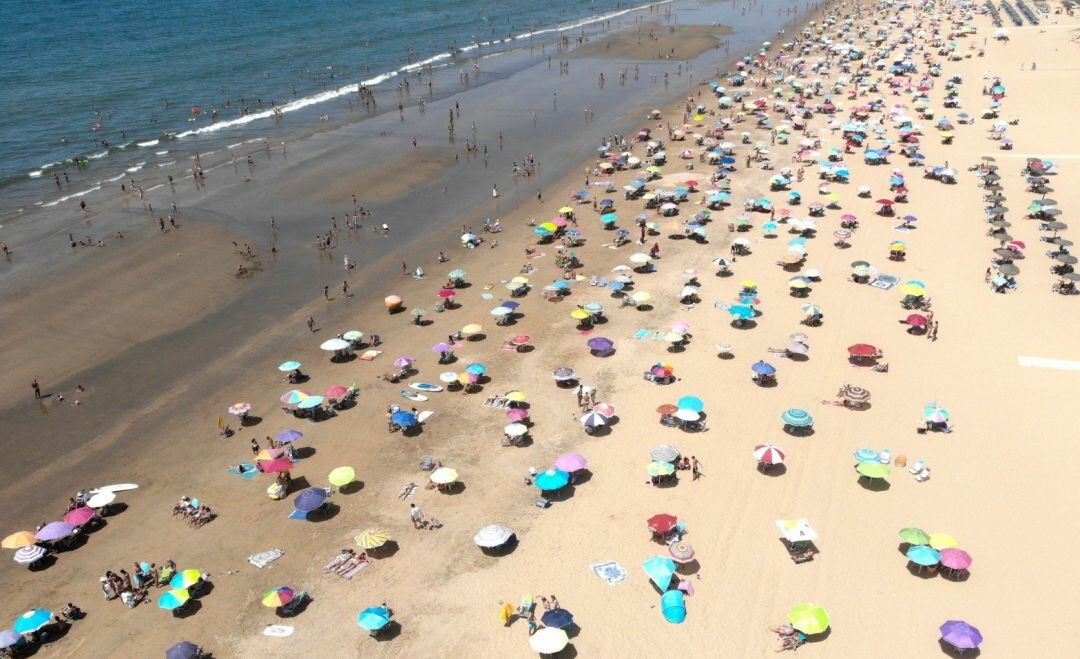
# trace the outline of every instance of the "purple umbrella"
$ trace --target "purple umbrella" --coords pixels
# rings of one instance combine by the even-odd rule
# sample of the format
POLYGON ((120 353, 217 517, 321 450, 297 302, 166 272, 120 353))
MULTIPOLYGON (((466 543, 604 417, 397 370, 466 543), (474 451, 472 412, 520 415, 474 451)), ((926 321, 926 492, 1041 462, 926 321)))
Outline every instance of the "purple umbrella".
POLYGON ((954 548, 941 549, 940 556, 940 560, 941 564, 948 568, 958 570, 967 570, 972 563, 972 557, 965 551, 954 548))
POLYGON ((554 465, 557 469, 568 472, 574 472, 585 468, 587 464, 586 458, 578 453, 568 453, 559 456, 555 461, 554 465))
POLYGON ((47 524, 38 531, 35 536, 39 541, 54 541, 71 535, 77 527, 66 522, 56 521, 47 524))
POLYGON ((23 640, 22 635, 17 633, 12 630, 4 630, 0 632, 0 648, 7 648, 13 646, 23 640))
POLYGON ((948 644, 959 650, 973 649, 982 643, 983 638, 979 630, 964 621, 954 620, 949 620, 939 627, 941 634, 941 638, 948 644))
POLYGON ((610 339, 603 337, 596 337, 588 340, 587 345, 593 351, 604 353, 611 351, 615 345, 610 339))
POLYGON ((327 493, 325 489, 316 487, 311 487, 298 494, 294 501, 294 509, 307 513, 311 512, 319 508, 327 500, 327 493))
POLYGON ((431 351, 437 353, 447 352, 453 349, 453 346, 449 344, 444 342, 440 342, 431 347, 431 351))
POLYGON ((303 434, 299 431, 288 429, 278 434, 276 439, 278 443, 291 443, 303 437, 303 434))
POLYGON ((394 366, 399 368, 403 368, 407 367, 412 364, 414 360, 408 356, 403 356, 398 358, 393 362, 394 366))

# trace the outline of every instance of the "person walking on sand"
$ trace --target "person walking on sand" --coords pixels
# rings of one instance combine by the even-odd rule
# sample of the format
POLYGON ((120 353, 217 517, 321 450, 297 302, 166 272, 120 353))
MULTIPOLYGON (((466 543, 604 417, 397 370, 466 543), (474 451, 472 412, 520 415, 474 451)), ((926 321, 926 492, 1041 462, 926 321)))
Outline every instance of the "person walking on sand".
POLYGON ((343 281, 342 288, 342 294, 344 298, 350 297, 349 296, 349 288, 347 280, 343 281))
POLYGON ((696 456, 691 456, 691 460, 692 480, 696 481, 701 475, 700 464, 696 456))
POLYGON ((327 284, 325 287, 324 285, 324 298, 327 302, 328 301, 330 300, 329 293, 329 288, 327 284))
POLYGON ((308 317, 310 318, 307 321, 307 326, 310 332, 314 333, 316 330, 316 322, 312 315, 308 317))
POLYGON ((415 529, 422 528, 423 522, 422 510, 414 503, 410 503, 410 516, 415 529))
POLYGON ((36 400, 40 400, 42 396, 41 394, 40 387, 38 382, 35 377, 32 381, 31 386, 33 390, 34 394, 36 400))
POLYGON ((256 438, 253 437, 250 444, 253 455, 258 455, 261 449, 256 438))

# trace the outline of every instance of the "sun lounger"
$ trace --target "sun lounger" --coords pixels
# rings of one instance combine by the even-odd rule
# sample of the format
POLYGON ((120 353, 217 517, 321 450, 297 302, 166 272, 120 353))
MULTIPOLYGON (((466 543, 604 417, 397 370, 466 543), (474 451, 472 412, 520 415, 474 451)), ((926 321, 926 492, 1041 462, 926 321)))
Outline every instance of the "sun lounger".
POLYGON ((879 462, 883 464, 889 464, 891 461, 891 454, 890 449, 886 448, 880 455, 879 462))
POLYGON ((545 509, 551 506, 551 502, 543 497, 539 497, 534 503, 535 506, 542 509, 545 509))
POLYGON ((930 470, 927 468, 925 468, 913 477, 919 482, 924 482, 930 478, 930 470))
POLYGON ((924 469, 925 465, 925 461, 920 459, 907 470, 913 475, 917 475, 924 469))
POLYGON ((380 355, 382 354, 382 351, 376 350, 368 350, 358 357, 361 360, 368 361, 372 361, 380 355))

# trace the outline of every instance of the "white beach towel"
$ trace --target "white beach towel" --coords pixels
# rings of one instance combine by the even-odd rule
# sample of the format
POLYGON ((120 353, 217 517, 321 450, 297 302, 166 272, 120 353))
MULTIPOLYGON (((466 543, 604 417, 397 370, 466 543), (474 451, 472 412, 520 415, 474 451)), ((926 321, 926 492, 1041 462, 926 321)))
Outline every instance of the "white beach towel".
POLYGON ((282 556, 284 552, 277 548, 258 553, 248 557, 248 562, 256 567, 261 569, 265 567, 282 556))

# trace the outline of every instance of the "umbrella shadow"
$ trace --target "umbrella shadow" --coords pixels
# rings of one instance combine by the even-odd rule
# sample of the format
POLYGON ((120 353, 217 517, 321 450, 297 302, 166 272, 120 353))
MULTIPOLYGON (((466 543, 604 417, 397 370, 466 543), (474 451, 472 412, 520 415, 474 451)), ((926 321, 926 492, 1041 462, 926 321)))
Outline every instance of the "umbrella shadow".
POLYGON ((813 427, 799 427, 787 425, 785 424, 783 431, 787 434, 794 437, 806 437, 811 436, 815 433, 813 427))
POLYGON ((848 405, 847 408, 852 411, 861 412, 870 410, 872 408, 872 404, 868 402, 864 402, 860 403, 853 403, 848 405))
POLYGON ((292 480, 290 485, 286 494, 302 491, 311 487, 311 485, 305 476, 300 476, 293 479, 292 480))
POLYGON ((180 608, 173 610, 173 617, 179 619, 187 619, 197 614, 202 609, 202 603, 197 599, 194 598, 190 599, 180 608))
POLYGON ((721 353, 717 355, 719 359, 727 361, 728 360, 732 360, 736 357, 733 353, 729 352, 724 352, 726 353, 721 353))
POLYGON ((865 489, 874 492, 881 492, 889 490, 892 487, 888 480, 881 478, 870 478, 860 475, 857 482, 865 489))
POLYGON ((945 580, 956 583, 962 583, 967 581, 970 577, 970 570, 956 570, 942 566, 942 567, 939 571, 940 576, 945 580))
POLYGON ((490 548, 484 547, 480 548, 483 554, 490 557, 503 557, 512 554, 518 546, 518 539, 516 534, 512 534, 510 538, 506 542, 499 546, 490 548))
POLYGON ((374 637, 377 641, 382 642, 394 640, 402 634, 402 626, 395 620, 390 620, 388 624, 381 629, 379 631, 374 637))
POLYGON ((418 436, 423 433, 423 428, 422 424, 417 423, 415 425, 402 429, 402 436, 407 437, 414 437, 418 436))
POLYGON ((740 320, 735 320, 730 323, 731 327, 738 330, 750 330, 756 328, 757 324, 756 320, 750 319, 740 320))
POLYGON ((907 542, 900 542, 897 548, 900 554, 906 557, 907 552, 913 545, 907 542))
POLYGON ((447 485, 439 486, 437 488, 440 493, 452 496, 460 494, 467 489, 465 483, 459 480, 447 485))
POLYGON ((275 613, 278 618, 286 619, 295 617, 303 613, 313 600, 313 598, 309 592, 305 598, 298 603, 291 606, 286 612, 285 607, 278 607, 275 609, 275 613))
POLYGON ((931 579, 937 577, 938 569, 929 569, 919 565, 909 560, 906 566, 908 572, 914 576, 924 579, 931 579))
POLYGON ((587 467, 583 469, 579 470, 572 473, 572 479, 571 483, 576 487, 582 485, 591 481, 593 474, 587 467))
MULTIPOLYGON (((565 646, 562 650, 555 654, 543 655, 552 659, 571 659, 578 656, 578 652, 572 644, 565 646)), ((570 636, 569 629, 567 630, 569 638, 570 636)), ((572 626, 576 628, 576 625, 572 626)))
POLYGON ((380 559, 385 559, 393 557, 400 549, 400 545, 394 540, 390 539, 381 546, 367 551, 367 553, 370 557, 380 559))
POLYGON ((788 356, 789 360, 793 362, 802 363, 809 361, 809 356, 805 354, 793 353, 788 356))
POLYGON ((805 643, 817 643, 828 639, 832 632, 832 625, 824 631, 818 634, 810 635, 805 635, 805 643))
POLYGON ((466 338, 466 341, 471 342, 479 342, 485 340, 487 337, 487 335, 483 333, 476 333, 466 338))
POLYGON ((528 345, 520 346, 518 348, 518 353, 529 353, 534 351, 536 347, 526 344, 528 345))
POLYGON ((246 415, 240 422, 240 426, 245 428, 250 427, 256 426, 263 420, 262 417, 257 416, 253 415, 246 415))
POLYGON ((673 353, 681 353, 686 351, 686 346, 682 343, 676 343, 668 346, 667 351, 673 353))
POLYGON ((541 496, 550 501, 565 501, 574 497, 576 492, 576 487, 569 484, 557 490, 543 492, 541 496))
POLYGON ((357 355, 351 351, 344 355, 334 355, 330 360, 331 362, 336 364, 347 363, 353 361, 357 359, 357 355))
POLYGON ((604 437, 609 435, 613 432, 610 424, 605 424, 594 428, 593 427, 592 432, 586 434, 592 437, 604 437))
POLYGON ((328 502, 314 511, 308 513, 307 520, 314 523, 319 523, 331 520, 337 516, 341 510, 341 506, 328 502))
POLYGON ((644 303, 646 304, 638 304, 635 308, 640 312, 646 312, 651 311, 655 308, 650 304, 644 303))
POLYGON ((315 455, 316 451, 315 447, 308 446, 304 446, 306 447, 301 447, 294 450, 294 454, 297 459, 305 459, 315 455))
POLYGON ((212 581, 203 580, 189 589, 192 600, 197 600, 207 596, 216 588, 212 581))
POLYGON ((757 385, 757 386, 761 388, 774 388, 778 386, 778 379, 775 377, 770 377, 764 380, 760 379, 753 382, 757 385))
POLYGON ((946 642, 943 638, 939 638, 938 643, 943 653, 949 656, 964 659, 969 659, 979 657, 981 653, 981 649, 977 648, 966 650, 958 649, 946 642))
POLYGON ((685 563, 676 563, 676 572, 681 575, 690 576, 697 574, 700 570, 701 566, 698 560, 695 558, 685 563))
POLYGON ((357 479, 345 484, 345 485, 338 488, 338 493, 345 495, 350 495, 359 492, 364 489, 365 483, 361 480, 357 479))
POLYGON ((758 472, 765 476, 772 477, 778 477, 784 475, 787 470, 787 464, 780 464, 769 466, 764 466, 759 462, 758 468, 758 472))
POLYGON ((28 566, 28 570, 32 572, 38 572, 46 570, 56 564, 57 558, 54 554, 49 553, 28 566))

